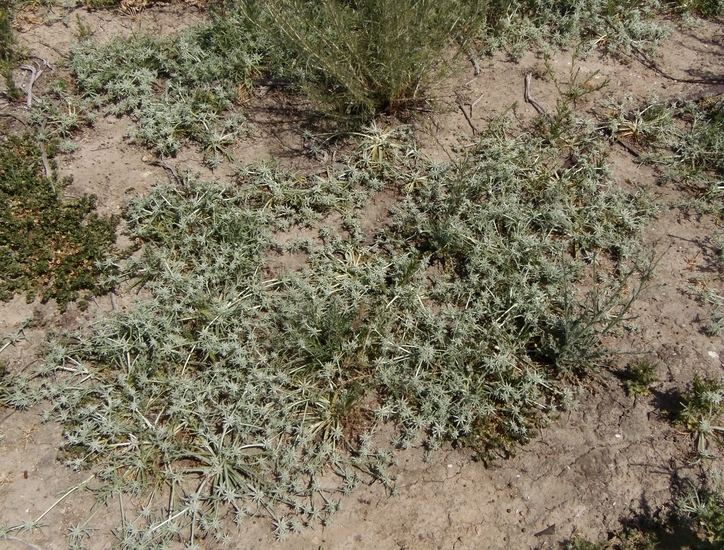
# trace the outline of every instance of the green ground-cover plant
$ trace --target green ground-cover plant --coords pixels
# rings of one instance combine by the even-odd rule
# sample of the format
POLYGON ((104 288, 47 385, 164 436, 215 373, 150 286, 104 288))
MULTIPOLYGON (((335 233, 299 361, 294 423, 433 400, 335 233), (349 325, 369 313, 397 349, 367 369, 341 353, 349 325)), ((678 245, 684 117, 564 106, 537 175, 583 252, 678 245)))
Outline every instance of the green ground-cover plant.
POLYGON ((648 394, 650 386, 657 381, 657 372, 658 365, 646 359, 642 359, 630 363, 625 369, 616 373, 622 382, 627 395, 644 395, 648 394))
POLYGON ((7 87, 7 91, 8 97, 12 100, 17 100, 20 96, 20 92, 15 85, 12 76, 12 68, 15 56, 16 43, 11 24, 12 17, 10 0, 0 0, 0 75, 4 80, 7 87))
POLYGON ((724 542, 724 496, 721 485, 721 479, 717 480, 715 475, 715 480, 704 484, 696 484, 690 481, 686 484, 686 488, 682 495, 676 501, 673 512, 677 520, 690 527, 700 540, 703 539, 701 547, 720 548, 724 542))
POLYGON ((656 0, 588 0, 584 1, 560 0, 554 2, 494 0, 489 8, 490 20, 481 37, 482 51, 490 52, 504 49, 517 59, 530 49, 554 50, 582 45, 581 52, 585 53, 597 48, 609 53, 631 54, 633 48, 649 51, 668 35, 669 29, 653 18, 662 12, 660 3, 656 0))
POLYGON ((143 251, 119 277, 133 277, 150 296, 74 335, 56 338, 40 371, 17 379, 4 402, 24 407, 44 397, 50 404, 44 415, 65 424, 65 461, 75 468, 94 468, 101 483, 94 488, 102 502, 145 499, 138 519, 125 521, 117 533, 123 548, 151 548, 179 536, 194 544, 205 536, 223 537, 225 516, 242 524, 246 515, 269 514, 279 539, 307 524, 330 521, 340 497, 367 476, 394 492, 394 480, 387 471, 392 454, 375 448, 377 427, 389 421, 398 427, 393 446, 423 445, 432 451, 447 441, 473 449, 485 461, 512 451, 570 400, 576 379, 601 362, 600 338, 621 320, 638 284, 630 258, 641 227, 654 210, 643 195, 631 196, 613 186, 602 151, 585 138, 575 167, 563 167, 561 150, 544 137, 528 134, 509 139, 504 126, 496 123, 459 163, 435 164, 421 156, 405 132, 373 128, 344 168, 304 177, 268 164, 240 168, 234 183, 205 183, 187 177, 180 186, 160 186, 128 207, 127 220, 130 236, 145 243, 143 251), (361 215, 372 193, 388 185, 406 191, 382 232, 363 232, 361 215), (284 229, 306 226, 316 237, 289 241, 282 238, 284 229), (294 269, 283 268, 287 252, 307 259, 294 269), (595 288, 582 297, 575 287, 590 277, 595 288))
POLYGON ((594 542, 581 538, 575 538, 564 541, 557 547, 563 550, 652 550, 662 548, 680 550, 711 550, 720 549, 724 543, 724 500, 721 489, 721 473, 715 472, 705 476, 706 480, 696 482, 688 478, 679 481, 672 487, 673 499, 654 514, 649 511, 646 515, 621 520, 625 527, 616 532, 610 533, 607 540, 594 542))
POLYGON ((54 298, 62 309, 72 300, 103 292, 100 264, 113 248, 117 218, 99 218, 94 212, 94 199, 88 195, 76 200, 63 200, 60 192, 70 181, 46 177, 41 152, 33 135, 29 134, 22 137, 6 136, 0 139, 0 300, 9 300, 16 294, 25 294, 29 302, 38 294, 44 300, 54 298))
POLYGON ((171 37, 160 39, 142 35, 114 39, 100 46, 87 39, 76 43, 71 49, 71 70, 76 80, 80 95, 85 100, 103 108, 104 113, 118 116, 129 113, 135 120, 137 128, 130 133, 136 141, 153 149, 162 156, 175 155, 186 137, 199 144, 212 165, 218 164, 236 138, 247 131, 243 114, 236 107, 239 91, 250 89, 252 76, 259 68, 261 60, 259 51, 264 41, 258 33, 246 32, 247 27, 240 17, 216 17, 171 37))
POLYGON ((715 448, 720 447, 724 436, 724 384, 721 380, 703 379, 696 376, 692 382, 690 390, 679 395, 679 402, 672 412, 672 418, 675 424, 680 424, 694 435, 696 442, 696 453, 699 458, 709 458, 715 456, 715 448))

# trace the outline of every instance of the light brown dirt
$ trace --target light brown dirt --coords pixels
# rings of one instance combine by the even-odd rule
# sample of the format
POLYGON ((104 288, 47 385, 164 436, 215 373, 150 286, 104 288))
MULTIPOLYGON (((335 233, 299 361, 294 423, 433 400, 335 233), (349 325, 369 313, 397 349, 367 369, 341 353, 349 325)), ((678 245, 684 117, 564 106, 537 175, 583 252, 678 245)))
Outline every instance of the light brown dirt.
MULTIPOLYGON (((510 460, 498 459, 490 468, 472 460, 470 451, 446 449, 432 454, 432 462, 425 462, 420 447, 398 453, 398 496, 388 497, 379 485, 366 486, 345 500, 330 526, 307 531, 275 543, 266 518, 251 521, 219 549, 414 549, 547 548, 575 534, 597 540, 620 527, 621 521, 660 508, 671 499, 671 479, 695 475, 698 467, 690 462, 691 437, 674 429, 660 414, 669 390, 682 387, 695 376, 722 376, 724 341, 704 335, 701 322, 710 312, 686 292, 694 277, 703 277, 722 288, 712 266, 711 235, 718 230, 713 220, 683 215, 675 206, 684 196, 681 190, 656 186, 656 171, 638 163, 625 149, 614 145, 608 158, 621 185, 650 187, 665 205, 662 214, 646 231, 646 241, 664 254, 652 285, 635 307, 636 321, 607 344, 621 352, 639 352, 660 364, 659 379, 650 397, 626 397, 617 380, 605 371, 578 397, 579 407, 561 416, 510 460)), ((440 88, 436 113, 420 113, 418 138, 428 155, 441 161, 456 157, 455 148, 473 140, 473 130, 458 108, 475 104, 469 119, 479 130, 513 104, 519 130, 530 126, 537 113, 522 100, 524 73, 542 74, 543 61, 528 53, 518 64, 499 56, 481 61, 482 73, 473 78, 471 66, 440 88)), ((56 460, 63 434, 56 424, 41 424, 38 410, 23 412, 0 408, 0 522, 13 525, 39 516, 67 491, 90 476, 88 472, 74 473, 56 460)), ((148 163, 152 155, 125 138, 128 121, 106 118, 79 134, 77 152, 58 158, 60 173, 75 176, 69 194, 95 193, 101 214, 119 213, 130 196, 145 193, 155 182, 167 179, 163 169, 148 163)), ((654 94, 667 99, 704 90, 708 85, 676 82, 631 59, 626 63, 594 54, 585 60, 572 60, 570 52, 560 52, 550 61, 555 75, 565 83, 572 63, 587 75, 600 70, 594 81, 610 80, 609 88, 581 102, 579 111, 595 115, 598 100, 606 93, 629 93, 642 100, 654 94)), ((26 338, 2 352, 12 371, 30 368, 49 329, 67 327, 111 310, 110 297, 101 297, 83 314, 72 306, 62 315, 52 304, 27 304, 21 297, 0 306, 0 335, 17 333, 24 321, 33 315, 33 326, 23 330, 26 338)), ((714 22, 677 30, 662 47, 656 62, 666 73, 679 79, 724 78, 722 28, 714 22)), ((301 139, 288 119, 278 119, 269 108, 271 91, 262 89, 250 104, 254 135, 238 144, 235 153, 244 161, 273 157, 300 169, 319 166, 319 160, 305 157, 301 139)), ((177 6, 161 6, 133 16, 75 10, 68 19, 79 17, 101 39, 143 27, 161 35, 200 20, 200 12, 177 6)), ((65 548, 64 535, 69 526, 88 519, 92 496, 77 491, 45 515, 41 531, 16 535, 46 550, 65 548)), ((56 64, 72 38, 74 25, 57 22, 49 26, 27 25, 20 37, 30 51, 56 64)), ((120 520, 117 508, 102 509, 88 524, 99 529, 89 544, 90 548, 110 548, 114 538, 108 530, 120 520)), ((557 92, 549 77, 534 79, 534 97, 548 109, 554 109, 557 92)), ((200 153, 188 147, 172 163, 211 176, 201 164, 200 153)), ((381 194, 366 227, 373 227, 395 197, 381 194)), ((233 167, 229 163, 215 170, 216 178, 230 174, 233 167)), ((0 541, 2 548, 24 548, 22 542, 0 541)), ((624 366, 631 356, 614 356, 613 365, 624 366)), ((134 296, 118 295, 120 307, 134 296)), ((203 547, 217 548, 208 540, 203 547)))

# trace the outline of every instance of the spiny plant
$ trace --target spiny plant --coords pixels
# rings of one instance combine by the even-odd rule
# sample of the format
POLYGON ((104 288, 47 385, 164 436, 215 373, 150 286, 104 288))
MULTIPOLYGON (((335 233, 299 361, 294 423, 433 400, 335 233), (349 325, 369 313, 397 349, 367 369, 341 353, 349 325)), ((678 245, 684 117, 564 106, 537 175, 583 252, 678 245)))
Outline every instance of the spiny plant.
POLYGON ((610 101, 606 104, 611 115, 607 123, 612 136, 618 139, 629 137, 648 147, 652 151, 642 158, 646 162, 662 167, 662 183, 676 183, 689 191, 693 198, 681 206, 687 209, 695 208, 700 214, 709 213, 720 219, 724 214, 724 111, 724 97, 713 96, 694 101, 685 101, 666 104, 653 97, 642 107, 633 106, 630 97, 619 103, 610 101))
POLYGON ((676 11, 698 15, 708 18, 714 18, 723 14, 724 12, 724 2, 721 0, 669 0, 666 4, 673 6, 676 10, 676 11))
POLYGON ((30 303, 38 293, 43 300, 54 298, 62 310, 73 300, 82 297, 81 308, 88 297, 108 290, 101 281, 102 271, 101 266, 113 249, 117 219, 113 217, 103 218, 94 213, 94 197, 86 196, 71 201, 63 200, 60 194, 63 188, 70 183, 69 179, 57 180, 54 175, 47 176, 45 172, 48 160, 44 158, 34 135, 28 134, 22 137, 6 136, 0 140, 0 300, 7 301, 17 294, 24 294, 30 303))
POLYGON ((130 236, 145 243, 141 254, 122 273, 144 287, 149 296, 75 334, 55 339, 40 370, 16 382, 26 405, 44 397, 50 404, 43 416, 65 424, 65 463, 75 468, 94 468, 101 485, 94 487, 101 502, 143 502, 135 519, 125 521, 117 532, 121 548, 152 548, 179 537, 193 545, 205 537, 224 537, 224 517, 242 524, 249 515, 268 514, 279 539, 306 525, 330 522, 342 496, 364 479, 375 480, 394 493, 394 479, 388 470, 393 454, 375 435, 384 422, 397 426, 393 447, 423 446, 432 451, 447 442, 469 447, 484 461, 512 453, 571 398, 571 383, 601 362, 600 338, 622 319, 637 275, 629 259, 640 229, 654 211, 644 195, 629 195, 613 186, 601 151, 587 144, 575 169, 560 166, 561 150, 543 137, 527 134, 510 139, 502 125, 494 125, 460 163, 436 164, 422 156, 403 130, 383 132, 387 155, 369 154, 380 137, 374 130, 344 167, 309 176, 287 172, 272 164, 241 167, 231 184, 201 182, 187 176, 179 186, 161 185, 128 206, 127 221, 130 236), (384 229, 373 234, 363 228, 361 215, 372 194, 388 185, 411 190, 396 204, 384 229), (600 264, 595 280, 598 290, 577 297, 576 285, 587 279, 593 263, 600 264), (311 237, 289 240, 287 229, 303 227, 311 237), (284 264, 291 253, 304 261, 284 264))
POLYGON ((660 160, 669 168, 665 178, 684 183, 693 191, 697 199, 694 205, 699 211, 709 211, 720 219, 724 216, 724 97, 718 96, 684 104, 677 112, 678 116, 688 124, 688 131, 679 135, 679 139, 668 145, 674 155, 660 160))
MULTIPOLYGON (((617 112, 607 124, 614 139, 629 137, 635 140, 649 152, 641 157, 644 161, 661 168, 661 183, 678 184, 689 196, 678 205, 685 212, 712 216, 717 224, 724 216, 724 97, 713 96, 694 101, 664 104, 653 98, 640 108, 633 108, 629 99, 619 104, 617 112)), ((721 253, 720 238, 716 233, 712 238, 712 264, 719 273, 699 277, 689 291, 712 308, 705 329, 709 334, 718 335, 724 326, 722 310, 724 303, 721 286, 721 253)))
POLYGON ((674 111, 654 97, 648 100, 644 108, 637 108, 634 104, 634 97, 627 95, 620 99, 608 98, 602 101, 601 105, 606 111, 607 129, 612 140, 617 141, 625 140, 630 141, 638 146, 646 148, 669 142, 676 135, 677 131, 674 121, 674 111))
POLYGON ((724 434, 724 424, 722 417, 724 410, 724 384, 721 380, 703 379, 695 376, 689 391, 682 393, 679 397, 680 402, 673 414, 673 419, 676 424, 682 425, 694 435, 696 442, 696 453, 699 458, 710 458, 715 456, 712 449, 714 445, 719 446, 724 434))
POLYGON ((587 0, 583 2, 571 0, 559 0, 552 2, 533 0, 522 2, 507 0, 494 0, 489 7, 489 23, 481 37, 482 49, 487 52, 506 50, 513 58, 519 58, 529 49, 557 50, 582 44, 581 53, 585 54, 596 48, 609 53, 630 54, 633 49, 652 51, 669 33, 669 29, 653 18, 661 12, 661 4, 656 0, 587 0))
POLYGON ((711 548, 719 548, 724 542, 724 497, 721 486, 721 479, 717 480, 715 475, 713 482, 702 484, 696 484, 690 480, 686 483, 686 489, 683 495, 678 498, 674 507, 674 513, 678 520, 692 527, 695 532, 709 544, 711 548))
POLYGON ((250 88, 252 75, 259 69, 261 58, 260 51, 264 41, 259 33, 245 32, 246 27, 240 18, 233 16, 223 17, 219 16, 167 38, 159 39, 143 35, 114 39, 103 45, 94 44, 90 39, 82 40, 71 47, 71 70, 82 98, 103 109, 103 113, 119 116, 127 113, 135 119, 136 127, 130 134, 139 143, 150 147, 162 156, 175 155, 185 138, 200 144, 211 166, 218 164, 236 138, 248 131, 243 114, 237 108, 237 99, 250 88))
POLYGON ((656 372, 658 365, 646 359, 642 359, 628 364, 626 369, 618 372, 617 375, 622 381, 627 395, 646 395, 649 391, 649 387, 657 381, 657 377, 656 372))

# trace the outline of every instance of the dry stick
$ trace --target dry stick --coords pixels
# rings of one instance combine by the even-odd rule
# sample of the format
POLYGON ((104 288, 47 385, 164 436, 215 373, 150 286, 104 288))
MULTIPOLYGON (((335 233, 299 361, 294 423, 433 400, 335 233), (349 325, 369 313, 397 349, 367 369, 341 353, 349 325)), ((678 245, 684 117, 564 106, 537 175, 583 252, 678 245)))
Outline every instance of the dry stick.
POLYGON ((530 85, 532 77, 532 73, 528 73, 525 78, 525 87, 524 98, 526 102, 531 104, 541 116, 547 113, 545 110, 530 94, 530 85))
POLYGON ((13 119, 27 127, 27 123, 15 115, 10 113, 0 113, 0 116, 5 117, 13 118, 13 119))
POLYGON ((620 139, 617 139, 616 142, 617 143, 627 150, 630 154, 637 158, 640 157, 641 153, 640 153, 635 149, 620 139))
POLYGON ((31 58, 36 59, 42 62, 45 67, 52 71, 53 69, 49 62, 44 58, 37 56, 28 56, 31 58))
POLYGON ((26 92, 27 94, 27 107, 30 108, 32 107, 32 100, 35 99, 38 101, 40 100, 32 94, 32 87, 34 83, 44 71, 36 69, 34 66, 28 65, 22 65, 20 69, 28 71, 31 73, 30 80, 28 84, 26 92))
POLYGON ((477 135, 479 133, 477 129, 472 122, 470 117, 464 107, 462 103, 458 103, 458 106, 468 123, 472 130, 473 134, 473 135, 477 135))
POLYGON ((473 65, 474 69, 474 74, 476 77, 480 75, 481 71, 481 69, 476 55, 472 47, 468 45, 468 54, 469 58, 473 65))
POLYGON ((472 112, 475 105, 484 97, 485 93, 484 91, 471 105, 470 103, 470 114, 472 118, 472 112))
POLYGON ((41 154, 41 158, 44 170, 45 177, 50 180, 52 176, 52 172, 49 163, 44 144, 43 140, 39 140, 39 147, 41 154))
POLYGON ((95 477, 95 473, 79 484, 73 487, 64 494, 51 506, 42 514, 35 520, 35 523, 39 523, 43 518, 61 502, 72 493, 86 485, 89 481, 95 477))
POLYGON ((148 164, 159 166, 166 169, 170 171, 171 174, 177 183, 182 183, 174 167, 167 163, 159 160, 153 160, 148 164))
POLYGON ((478 129, 474 125, 470 117, 465 109, 464 104, 458 96, 457 100, 457 104, 465 118, 472 130, 474 136, 479 133, 478 129))

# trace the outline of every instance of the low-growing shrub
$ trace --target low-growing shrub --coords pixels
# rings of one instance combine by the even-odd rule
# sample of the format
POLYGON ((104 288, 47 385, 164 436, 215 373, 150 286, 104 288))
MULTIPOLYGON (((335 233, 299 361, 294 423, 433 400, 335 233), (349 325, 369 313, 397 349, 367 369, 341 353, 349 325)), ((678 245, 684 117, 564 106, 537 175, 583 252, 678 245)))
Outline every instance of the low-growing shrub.
POLYGON ((661 4, 656 0, 557 0, 552 2, 533 0, 520 1, 504 0, 495 0, 491 3, 489 24, 484 30, 481 40, 484 51, 490 52, 502 49, 508 51, 512 57, 518 58, 531 49, 555 50, 580 45, 584 54, 596 48, 608 53, 630 54, 635 50, 652 51, 669 33, 669 29, 653 18, 661 12, 661 4))
POLYGON ((101 281, 102 270, 100 266, 113 248, 117 218, 99 218, 94 212, 94 197, 87 196, 74 200, 63 200, 60 193, 70 180, 57 180, 54 175, 47 176, 45 172, 49 167, 33 135, 29 134, 22 137, 6 136, 0 138, 0 300, 9 300, 16 294, 24 293, 30 303, 38 293, 43 300, 54 298, 62 309, 72 300, 106 291, 101 281))
POLYGON ((9 98, 13 100, 19 99, 20 93, 15 84, 12 77, 12 66, 14 59, 16 44, 11 25, 11 4, 10 0, 0 0, 0 75, 4 80, 7 87, 7 93, 9 98))
POLYGON ((561 167, 561 151, 544 138, 526 134, 510 139, 503 128, 495 125, 460 163, 436 164, 424 159, 402 131, 372 131, 346 166, 313 176, 296 175, 267 164, 241 168, 234 184, 204 183, 187 177, 180 186, 160 186, 128 207, 129 234, 145 243, 142 254, 126 270, 150 296, 51 347, 42 369, 19 380, 5 402, 23 407, 43 397, 51 403, 44 416, 64 422, 66 463, 75 468, 96 467, 99 497, 105 502, 119 492, 139 495, 165 487, 168 495, 118 532, 123 547, 146 548, 180 535, 192 541, 207 535, 224 536, 220 521, 228 512, 241 524, 248 515, 269 514, 279 539, 304 525, 330 521, 340 494, 350 492, 361 479, 375 479, 394 492, 394 480, 387 469, 393 455, 375 435, 384 422, 397 426, 393 447, 423 445, 431 451, 447 442, 471 448, 483 461, 510 454, 570 400, 575 380, 602 361, 601 336, 616 327, 651 267, 636 270, 627 259, 635 249, 638 232, 653 211, 644 195, 630 196, 613 186, 601 153, 587 142, 575 168, 561 167), (394 185, 404 194, 382 233, 364 232, 360 217, 373 192, 394 185), (313 237, 288 241, 281 232, 304 225, 313 237), (597 289, 578 296, 575 286, 593 276, 597 289), (290 252, 305 259, 283 268, 290 252), (390 147, 371 155, 372 143, 382 147, 381 135, 390 147))
POLYGON ((245 26, 239 17, 224 18, 218 17, 163 40, 141 35, 114 39, 100 46, 87 39, 74 45, 71 52, 71 68, 82 99, 103 108, 104 113, 118 116, 128 114, 135 119, 136 127, 130 134, 139 143, 150 147, 162 156, 175 155, 185 138, 199 144, 211 166, 218 164, 236 138, 246 132, 245 118, 235 105, 240 95, 250 88, 252 76, 261 64, 259 34, 245 33, 245 26))

